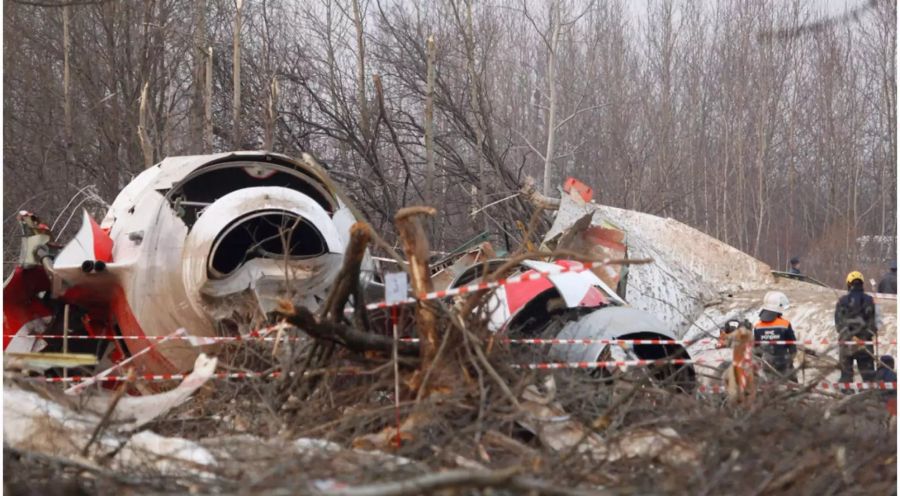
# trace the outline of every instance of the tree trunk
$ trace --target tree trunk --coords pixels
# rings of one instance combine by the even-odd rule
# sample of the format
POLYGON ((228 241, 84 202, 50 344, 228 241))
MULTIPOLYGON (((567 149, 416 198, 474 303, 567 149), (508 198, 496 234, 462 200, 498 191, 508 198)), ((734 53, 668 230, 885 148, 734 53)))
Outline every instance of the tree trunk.
POLYGON ((545 196, 551 196, 553 191, 554 179, 553 160, 555 152, 556 130, 557 92, 555 81, 556 77, 556 66, 557 52, 560 33, 560 16, 558 0, 553 0, 550 6, 550 20, 552 24, 550 44, 548 51, 547 79, 549 87, 549 100, 547 122, 547 138, 544 168, 544 183, 543 192, 545 196))
POLYGON ((63 58, 64 62, 63 81, 64 107, 64 140, 67 183, 68 183, 69 168, 74 164, 73 143, 72 110, 72 104, 70 90, 70 49, 71 45, 70 28, 70 11, 71 7, 67 4, 62 8, 63 26, 63 58))
POLYGON ((139 123, 137 131, 142 151, 145 169, 152 167, 154 163, 153 146, 147 131, 147 111, 148 89, 149 83, 145 83, 142 90, 141 94, 139 112, 139 123))
POLYGON ((205 97, 204 120, 204 153, 211 153, 213 150, 213 134, 212 115, 213 81, 212 75, 213 71, 213 49, 210 45, 207 49, 205 80, 205 97))
POLYGON ((435 60, 435 45, 433 35, 429 35, 426 43, 427 63, 425 117, 424 127, 425 131, 426 169, 425 186, 425 196, 424 201, 425 205, 434 205, 434 177, 435 173, 434 152, 434 119, 433 119, 435 72, 434 64, 435 60))
POLYGON ((465 38, 467 61, 467 69, 470 79, 470 102, 475 122, 476 138, 476 156, 478 171, 478 202, 474 199, 477 195, 473 195, 473 212, 481 209, 482 227, 486 231, 488 227, 487 216, 484 207, 487 203, 486 188, 486 172, 484 156, 485 129, 486 123, 482 121, 487 117, 481 114, 479 102, 480 98, 478 86, 478 75, 475 69, 474 50, 474 29, 472 15, 471 0, 466 0, 467 28, 465 38))
POLYGON ((233 45, 233 134, 232 146, 236 150, 242 149, 241 136, 241 43, 240 37, 242 0, 236 0, 236 10, 234 20, 233 45))
MULTIPOLYGON (((400 210, 395 217, 395 223, 408 261, 412 287, 416 296, 433 291, 428 263, 429 251, 427 236, 419 220, 416 215, 435 215, 436 211, 433 207, 408 207, 400 210)), ((439 342, 437 330, 437 316, 427 303, 420 301, 416 307, 416 328, 419 334, 420 344, 421 370, 427 370, 436 357, 439 342)))
POLYGON ((372 146, 372 135, 370 125, 370 116, 366 96, 365 63, 365 51, 364 28, 362 16, 358 0, 352 0, 353 16, 353 20, 356 32, 357 54, 357 102, 359 107, 360 117, 360 127, 367 146, 372 146))
POLYGON ((205 72, 207 68, 205 46, 207 46, 206 15, 205 16, 206 0, 194 0, 194 8, 193 17, 194 29, 193 44, 191 52, 193 59, 192 91, 191 110, 189 115, 190 137, 190 149, 195 152, 202 151, 204 147, 204 104, 205 72))
POLYGON ((273 149, 274 134, 277 117, 277 112, 276 107, 278 95, 278 87, 276 78, 273 76, 271 80, 268 98, 267 109, 265 123, 264 149, 271 152, 273 149))

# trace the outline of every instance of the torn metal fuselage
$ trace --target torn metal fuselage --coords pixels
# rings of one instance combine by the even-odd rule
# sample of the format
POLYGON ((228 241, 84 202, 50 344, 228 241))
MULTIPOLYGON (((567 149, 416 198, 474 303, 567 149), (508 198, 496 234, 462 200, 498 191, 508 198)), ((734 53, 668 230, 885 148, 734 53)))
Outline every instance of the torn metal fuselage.
MULTIPOLYGON (((696 382, 696 373, 693 364, 674 365, 672 359, 692 359, 685 346, 667 341, 678 339, 669 326, 647 311, 629 306, 603 278, 608 278, 607 265, 587 271, 581 263, 573 260, 560 259, 549 262, 527 260, 521 263, 519 274, 523 281, 498 287, 489 296, 485 305, 490 330, 510 338, 542 338, 553 344, 547 353, 546 348, 512 344, 517 355, 532 362, 546 360, 579 363, 604 361, 657 360, 662 361, 645 369, 653 379, 691 391, 696 382), (617 340, 664 340, 663 343, 642 342, 623 345, 609 342, 617 340), (540 278, 528 277, 537 272, 550 275, 540 278)), ((455 279, 450 287, 457 287, 471 282, 485 270, 502 265, 503 260, 494 260, 482 265, 472 266, 455 279)), ((592 370, 593 375, 610 376, 625 372, 624 366, 610 365, 592 370)))
MULTIPOLYGON (((266 315, 280 298, 292 299, 314 309, 325 296, 339 270, 354 216, 338 197, 320 168, 282 155, 262 152, 235 152, 212 155, 171 157, 141 173, 120 193, 99 225, 86 212, 80 232, 43 266, 33 260, 34 247, 23 245, 23 258, 4 288, 4 350, 36 347, 35 331, 55 335, 62 333, 61 307, 70 306, 69 329, 89 335, 120 335, 137 339, 114 342, 112 353, 94 349, 114 362, 154 344, 139 337, 163 337, 182 327, 194 336, 243 335, 266 322, 266 315)), ((135 362, 141 372, 165 373, 189 370, 200 350, 181 339, 162 342, 135 362)), ((371 273, 371 261, 366 257, 364 269, 371 273)))

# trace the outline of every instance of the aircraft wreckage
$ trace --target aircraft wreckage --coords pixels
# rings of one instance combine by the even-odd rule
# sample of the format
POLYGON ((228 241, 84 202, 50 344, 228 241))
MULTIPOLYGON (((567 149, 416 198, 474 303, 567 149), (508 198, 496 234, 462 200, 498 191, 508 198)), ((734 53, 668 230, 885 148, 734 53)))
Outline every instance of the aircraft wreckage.
MULTIPOLYGON (((170 157, 143 172, 123 189, 99 224, 85 211, 80 231, 64 245, 56 243, 50 230, 31 212, 18 213, 23 230, 20 260, 4 286, 4 351, 30 353, 63 350, 60 336, 65 328, 70 335, 125 338, 68 340, 68 351, 96 355, 101 369, 130 357, 140 373, 176 373, 189 371, 203 348, 184 340, 158 341, 183 327, 194 337, 244 336, 263 324, 279 298, 286 297, 313 310, 323 301, 338 274, 352 224, 358 220, 324 171, 311 162, 265 152, 237 152, 200 156, 170 157)), ((685 339, 714 336, 727 316, 754 318, 764 293, 774 288, 787 293, 794 307, 788 313, 802 340, 836 336, 831 317, 838 291, 803 282, 775 277, 769 267, 745 253, 671 219, 592 203, 590 188, 570 179, 557 199, 536 199, 558 213, 542 244, 549 249, 566 249, 601 258, 648 258, 653 263, 580 270, 575 260, 533 260, 520 263, 518 273, 560 273, 498 288, 490 295, 490 328, 510 336, 609 339, 685 339)), ((553 346, 549 356, 567 361, 704 356, 719 353, 712 345, 636 345, 627 347, 592 344, 588 346, 553 346)), ((467 248, 432 264, 436 290, 468 285, 501 260, 495 260, 489 243, 467 248)), ((378 262, 366 253, 361 269, 363 291, 372 301, 384 297, 378 262)), ((882 339, 896 339, 896 300, 876 294, 881 309, 882 339)), ((679 369, 691 383, 697 378, 692 366, 679 369)), ((535 199, 536 193, 526 186, 523 195, 535 199)))

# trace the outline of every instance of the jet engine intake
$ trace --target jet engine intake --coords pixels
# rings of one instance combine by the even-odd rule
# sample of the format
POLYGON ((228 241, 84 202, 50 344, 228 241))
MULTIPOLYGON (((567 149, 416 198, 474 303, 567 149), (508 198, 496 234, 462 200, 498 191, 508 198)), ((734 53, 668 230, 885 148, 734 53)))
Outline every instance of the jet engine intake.
POLYGON ((340 267, 344 246, 331 216, 320 204, 306 194, 289 188, 267 186, 240 189, 219 198, 201 212, 186 239, 183 260, 184 284, 192 304, 214 319, 219 319, 232 311, 227 297, 251 290, 256 294, 260 312, 270 311, 279 296, 303 300, 313 308, 317 300, 331 285, 340 267))

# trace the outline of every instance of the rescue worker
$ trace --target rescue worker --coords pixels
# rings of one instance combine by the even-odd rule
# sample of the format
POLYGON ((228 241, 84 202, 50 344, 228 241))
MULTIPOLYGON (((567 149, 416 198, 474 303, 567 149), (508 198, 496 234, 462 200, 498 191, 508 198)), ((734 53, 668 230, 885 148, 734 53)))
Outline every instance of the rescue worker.
POLYGON ((789 321, 783 318, 783 313, 789 306, 788 298, 782 292, 770 291, 765 295, 762 308, 759 314, 760 321, 754 325, 754 339, 757 343, 757 353, 766 362, 779 373, 793 381, 797 381, 793 368, 793 359, 797 351, 796 343, 786 344, 766 344, 765 341, 796 341, 796 335, 789 321))
POLYGON ((791 266, 789 270, 788 269, 788 273, 797 275, 801 275, 801 271, 800 271, 798 266, 799 266, 800 261, 798 257, 792 257, 790 260, 790 264, 791 266))
POLYGON ((752 326, 748 320, 744 319, 743 321, 737 318, 731 318, 719 329, 719 333, 716 348, 726 348, 731 346, 731 339, 732 335, 739 327, 743 326, 748 329, 752 329, 752 326))
POLYGON ((883 276, 877 287, 879 293, 892 294, 897 294, 897 282, 896 273, 897 267, 896 260, 892 260, 890 264, 888 273, 883 276))
MULTIPOLYGON (((847 276, 846 280, 848 292, 839 299, 836 305, 834 319, 840 341, 873 341, 877 331, 875 302, 873 298, 864 292, 864 276, 858 271, 852 271, 847 276)), ((863 381, 871 381, 875 375, 874 362, 874 353, 872 344, 848 344, 842 343, 840 347, 839 356, 841 372, 840 382, 852 382, 854 377, 854 360, 863 381)))

